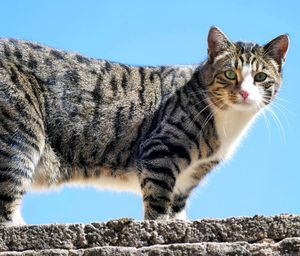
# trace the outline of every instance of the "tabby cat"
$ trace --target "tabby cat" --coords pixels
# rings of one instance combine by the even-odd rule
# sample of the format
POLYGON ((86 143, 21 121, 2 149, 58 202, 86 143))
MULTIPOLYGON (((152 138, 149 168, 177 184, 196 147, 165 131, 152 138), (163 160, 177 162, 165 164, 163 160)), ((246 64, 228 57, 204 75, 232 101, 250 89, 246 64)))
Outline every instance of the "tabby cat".
POLYGON ((0 222, 7 225, 23 224, 20 209, 21 197, 30 189, 50 188, 66 183, 91 184, 97 186, 130 191, 141 193, 144 205, 144 218, 163 220, 171 218, 184 218, 187 198, 203 177, 222 161, 230 157, 248 128, 264 107, 274 99, 280 87, 282 78, 281 73, 289 42, 288 35, 281 35, 261 47, 257 44, 240 42, 233 43, 217 27, 211 27, 208 36, 208 59, 199 65, 181 66, 133 66, 85 57, 78 54, 53 49, 31 42, 0 38, 0 222))

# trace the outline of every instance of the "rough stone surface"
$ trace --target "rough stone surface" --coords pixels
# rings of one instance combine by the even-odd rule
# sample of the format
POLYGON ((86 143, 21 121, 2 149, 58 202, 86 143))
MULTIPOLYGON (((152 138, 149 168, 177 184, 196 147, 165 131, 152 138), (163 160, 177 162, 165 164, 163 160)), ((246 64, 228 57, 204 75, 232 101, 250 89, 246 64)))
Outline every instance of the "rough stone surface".
POLYGON ((154 221, 135 221, 131 219, 124 219, 114 220, 103 223, 60 225, 39 225, 15 227, 0 227, 0 255, 85 255, 116 256, 135 255, 139 256, 145 255, 149 256, 164 255, 237 255, 300 255, 300 216, 292 215, 278 215, 280 216, 267 217, 259 216, 222 219, 206 219, 194 221, 168 221, 164 222, 154 221))

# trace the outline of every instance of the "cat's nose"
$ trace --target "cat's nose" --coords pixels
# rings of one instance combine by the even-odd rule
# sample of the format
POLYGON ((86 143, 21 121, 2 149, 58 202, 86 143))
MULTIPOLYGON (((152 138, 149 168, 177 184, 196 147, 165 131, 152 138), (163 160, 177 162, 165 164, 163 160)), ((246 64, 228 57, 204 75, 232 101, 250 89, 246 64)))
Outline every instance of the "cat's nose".
POLYGON ((246 90, 242 90, 241 89, 240 94, 243 98, 245 101, 249 95, 249 94, 246 90))

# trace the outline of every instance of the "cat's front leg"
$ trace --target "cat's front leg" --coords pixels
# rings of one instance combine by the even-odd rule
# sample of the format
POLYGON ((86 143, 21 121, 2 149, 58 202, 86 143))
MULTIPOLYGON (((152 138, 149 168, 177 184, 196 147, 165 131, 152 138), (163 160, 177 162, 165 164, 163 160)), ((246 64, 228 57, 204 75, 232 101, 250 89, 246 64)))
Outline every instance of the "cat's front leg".
POLYGON ((140 164, 141 168, 140 179, 143 199, 144 207, 144 219, 165 220, 171 217, 172 210, 171 208, 173 200, 173 192, 178 172, 174 166, 176 164, 169 158, 162 157, 157 159, 147 160, 143 160, 140 164))
POLYGON ((178 219, 186 219, 186 210, 185 210, 188 198, 192 192, 198 185, 201 181, 219 162, 220 161, 209 161, 209 162, 202 164, 200 164, 193 169, 190 173, 189 179, 185 179, 185 182, 180 181, 180 176, 177 180, 176 188, 174 194, 174 198, 172 204, 172 211, 171 218, 178 219))

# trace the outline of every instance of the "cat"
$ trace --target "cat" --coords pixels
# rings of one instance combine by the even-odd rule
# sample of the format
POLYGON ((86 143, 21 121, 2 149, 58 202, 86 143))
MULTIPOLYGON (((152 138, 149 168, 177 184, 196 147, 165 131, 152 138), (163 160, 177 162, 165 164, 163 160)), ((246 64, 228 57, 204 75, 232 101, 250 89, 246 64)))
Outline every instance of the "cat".
POLYGON ((20 211, 21 198, 30 189, 50 188, 67 183, 91 184, 97 186, 136 192, 142 195, 144 210, 144 218, 153 220, 182 219, 186 217, 185 208, 188 197, 204 176, 221 162, 229 158, 254 120, 275 97, 281 85, 283 64, 288 50, 289 38, 284 33, 263 46, 254 43, 232 42, 218 27, 212 27, 208 34, 208 58, 199 65, 141 66, 133 66, 85 57, 78 54, 49 48, 33 42, 4 38, 0 40, 0 217, 0 223, 7 225, 19 225, 24 224, 20 211))

